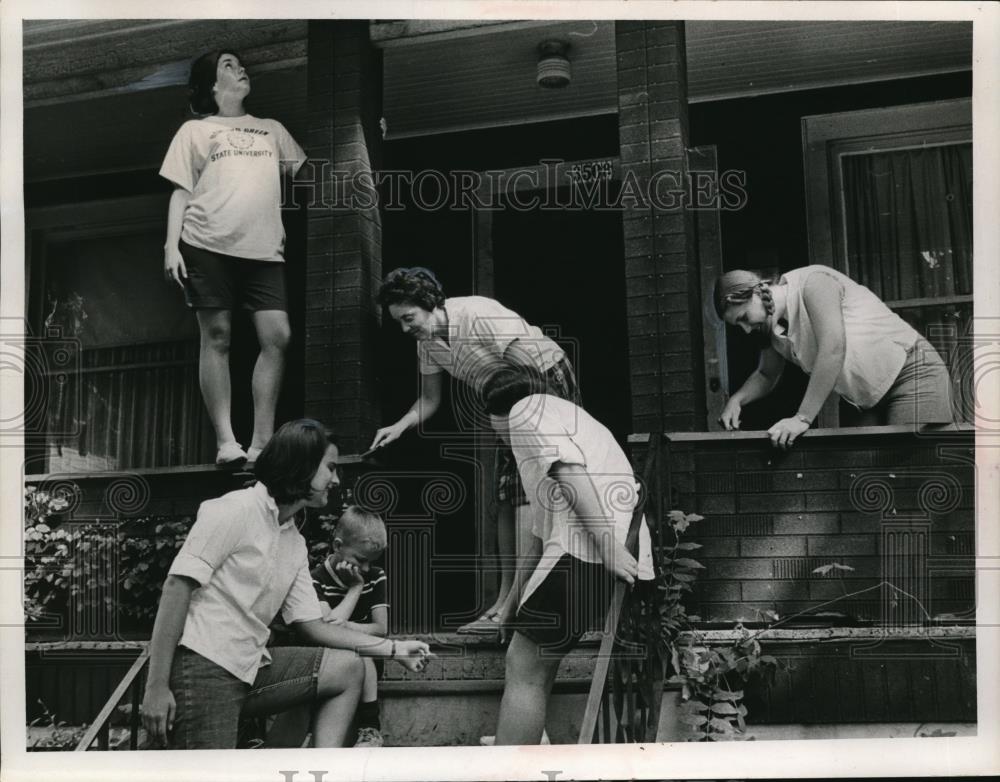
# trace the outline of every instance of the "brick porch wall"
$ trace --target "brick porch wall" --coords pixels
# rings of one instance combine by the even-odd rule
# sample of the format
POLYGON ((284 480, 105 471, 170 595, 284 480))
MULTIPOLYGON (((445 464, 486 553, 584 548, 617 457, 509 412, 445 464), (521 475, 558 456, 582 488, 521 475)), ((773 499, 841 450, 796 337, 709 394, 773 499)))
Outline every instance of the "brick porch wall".
POLYGON ((670 507, 703 515, 706 519, 690 528, 686 538, 704 545, 695 555, 707 568, 698 583, 696 612, 706 621, 759 620, 761 612, 772 611, 783 617, 888 581, 913 596, 909 598, 882 587, 820 610, 843 612, 854 619, 892 626, 924 623, 929 615, 951 614, 970 619, 974 610, 975 492, 974 431, 967 427, 932 436, 915 435, 898 427, 877 427, 867 430, 812 430, 787 453, 773 450, 763 432, 669 434, 667 446, 673 495, 670 507), (831 562, 851 568, 823 576, 812 571, 831 562))
POLYGON ((343 451, 358 452, 365 449, 380 419, 374 360, 380 311, 374 299, 381 276, 382 224, 377 206, 370 206, 371 188, 344 183, 345 175, 367 177, 367 183, 379 166, 381 135, 378 119, 381 108, 381 55, 369 45, 367 21, 312 22, 308 26, 308 96, 310 111, 306 145, 309 158, 315 163, 311 173, 321 182, 326 205, 313 206, 308 213, 308 234, 305 354, 305 412, 336 427, 343 451))
MULTIPOLYGON (((699 274, 692 214, 681 201, 676 208, 640 207, 623 210, 630 370, 633 402, 633 431, 689 431, 704 428, 705 414, 699 288, 699 274)), ((666 201, 668 191, 686 190, 688 131, 687 86, 684 27, 683 22, 617 21, 616 34, 620 156, 624 190, 632 182, 647 193, 653 178, 657 192, 666 201)))

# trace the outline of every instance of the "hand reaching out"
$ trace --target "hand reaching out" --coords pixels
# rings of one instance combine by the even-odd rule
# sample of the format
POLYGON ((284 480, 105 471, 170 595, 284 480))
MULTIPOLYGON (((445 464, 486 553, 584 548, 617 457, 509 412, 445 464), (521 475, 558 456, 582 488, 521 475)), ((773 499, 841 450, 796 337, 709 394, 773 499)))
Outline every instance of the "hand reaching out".
POLYGON ((377 430, 374 438, 369 448, 370 451, 379 448, 396 440, 406 431, 406 427, 398 423, 390 426, 381 428, 377 430))
POLYGON ((739 429, 740 425, 740 418, 742 407, 740 403, 731 397, 727 402, 722 411, 719 418, 719 422, 725 429, 730 431, 739 429))
POLYGON ((395 645, 395 653, 392 658, 414 674, 422 672, 428 660, 435 656, 430 650, 429 645, 423 641, 413 640, 396 640, 395 645))

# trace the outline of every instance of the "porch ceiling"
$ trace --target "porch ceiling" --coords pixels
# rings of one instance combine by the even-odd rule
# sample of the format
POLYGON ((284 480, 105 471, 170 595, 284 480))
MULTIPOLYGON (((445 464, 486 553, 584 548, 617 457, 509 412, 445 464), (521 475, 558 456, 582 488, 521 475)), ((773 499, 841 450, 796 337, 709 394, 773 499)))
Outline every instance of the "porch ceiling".
MULTIPOLYGON (((371 39, 384 49, 384 110, 389 138, 617 112, 613 20, 478 24, 434 22, 374 22, 371 39), (538 44, 553 37, 571 43, 572 83, 564 89, 542 89, 534 83, 538 44)), ((689 101, 699 102, 971 69, 972 26, 965 22, 902 22, 690 21, 686 24, 689 101)))

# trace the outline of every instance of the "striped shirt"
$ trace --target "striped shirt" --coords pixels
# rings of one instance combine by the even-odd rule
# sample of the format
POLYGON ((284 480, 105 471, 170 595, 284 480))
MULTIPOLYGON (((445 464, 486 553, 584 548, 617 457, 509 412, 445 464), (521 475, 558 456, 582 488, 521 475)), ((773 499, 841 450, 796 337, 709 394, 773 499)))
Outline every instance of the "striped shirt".
MULTIPOLYGON (((386 594, 387 580, 385 572, 380 568, 372 565, 364 576, 365 580, 357 603, 349 621, 361 623, 369 623, 373 621, 372 610, 378 607, 388 607, 386 594)), ((347 593, 348 589, 334 573, 331 561, 328 557, 323 563, 315 567, 311 572, 314 587, 318 598, 334 608, 342 602, 347 593)))

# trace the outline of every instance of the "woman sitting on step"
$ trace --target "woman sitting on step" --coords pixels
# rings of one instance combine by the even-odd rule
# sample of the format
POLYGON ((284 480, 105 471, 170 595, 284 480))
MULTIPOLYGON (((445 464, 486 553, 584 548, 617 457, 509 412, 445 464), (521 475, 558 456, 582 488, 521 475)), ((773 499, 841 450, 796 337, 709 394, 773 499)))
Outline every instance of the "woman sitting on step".
POLYGON ((164 585, 150 645, 150 661, 142 713, 143 725, 155 740, 175 749, 220 749, 236 747, 238 719, 278 713, 300 704, 311 704, 313 747, 343 747, 361 693, 365 667, 359 655, 394 659, 412 672, 420 672, 431 655, 425 642, 377 637, 323 621, 323 614, 310 576, 306 544, 295 523, 303 509, 326 507, 329 490, 340 483, 337 474, 338 449, 327 429, 314 420, 298 420, 284 424, 266 445, 256 463, 256 484, 201 504, 196 521, 172 564, 164 585), (278 612, 311 646, 266 648, 270 626, 278 612))

